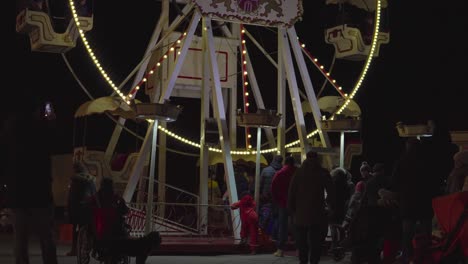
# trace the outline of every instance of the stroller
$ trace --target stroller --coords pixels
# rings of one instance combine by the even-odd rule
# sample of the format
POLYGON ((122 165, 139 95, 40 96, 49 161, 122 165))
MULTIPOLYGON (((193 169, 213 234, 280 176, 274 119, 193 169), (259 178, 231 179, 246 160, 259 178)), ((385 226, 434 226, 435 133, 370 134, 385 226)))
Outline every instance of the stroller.
POLYGON ((434 198, 432 202, 434 213, 436 218, 442 235, 438 236, 432 235, 430 238, 422 236, 416 236, 413 240, 414 254, 413 258, 415 263, 428 264, 450 263, 451 264, 462 263, 468 259, 468 226, 468 191, 451 194, 440 197, 434 198))

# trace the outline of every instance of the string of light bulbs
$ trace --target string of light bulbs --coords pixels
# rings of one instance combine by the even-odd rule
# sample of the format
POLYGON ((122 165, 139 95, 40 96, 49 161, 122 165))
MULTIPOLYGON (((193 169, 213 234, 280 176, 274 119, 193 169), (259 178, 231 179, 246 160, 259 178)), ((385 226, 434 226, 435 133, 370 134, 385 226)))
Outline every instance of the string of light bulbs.
MULTIPOLYGON (((241 68, 242 81, 243 99, 243 103, 244 113, 249 113, 249 94, 247 89, 248 83, 248 78, 247 80, 248 73, 247 68, 246 51, 245 30, 243 24, 240 24, 240 32, 241 46, 240 44, 241 52, 241 62, 242 60, 241 68)), ((249 127, 245 127, 245 134, 246 148, 251 150, 252 146, 250 143, 251 136, 249 127)))

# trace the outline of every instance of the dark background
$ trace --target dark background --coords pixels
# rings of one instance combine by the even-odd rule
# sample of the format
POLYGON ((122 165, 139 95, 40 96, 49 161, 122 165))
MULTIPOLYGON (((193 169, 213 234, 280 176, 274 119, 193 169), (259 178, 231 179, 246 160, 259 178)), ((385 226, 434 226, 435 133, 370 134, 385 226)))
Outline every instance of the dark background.
MULTIPOLYGON (((390 165, 398 156, 402 140, 398 136, 394 125, 398 121, 413 123, 436 119, 444 122, 452 130, 468 130, 468 88, 466 83, 468 78, 466 44, 463 40, 467 31, 465 2, 460 0, 447 2, 433 1, 391 1, 389 7, 390 43, 380 47, 380 56, 375 59, 364 83, 355 98, 362 110, 363 128, 359 136, 364 144, 363 158, 373 162, 382 161, 390 165)), ((60 136, 52 147, 56 153, 70 153, 74 147, 83 142, 96 148, 105 148, 112 132, 112 122, 103 116, 93 116, 86 119, 87 130, 83 129, 84 121, 73 119, 73 112, 88 98, 71 75, 60 54, 31 52, 28 37, 14 32, 13 61, 8 67, 13 71, 11 76, 17 76, 10 86, 3 89, 7 96, 2 105, 4 114, 19 108, 26 97, 52 101, 55 107, 60 136)), ((86 34, 98 58, 115 83, 120 83, 139 61, 143 54, 159 15, 160 2, 152 0, 134 1, 94 1, 94 29, 86 34)), ((324 1, 308 1, 304 2, 304 17, 296 26, 298 36, 307 47, 326 67, 330 65, 333 54, 333 47, 325 43, 323 34, 326 17, 324 1)), ((110 95, 111 89, 102 79, 86 53, 79 40, 76 48, 65 54, 79 77, 95 97, 110 95)), ((192 126, 199 124, 199 104, 196 100, 175 98, 175 102, 184 104, 184 110, 176 123, 168 124, 171 130, 193 141, 198 141, 199 131, 192 126)), ((253 49, 251 53, 252 59, 258 66, 257 74, 267 108, 275 108, 276 98, 268 95, 271 88, 275 95, 276 78, 270 78, 274 69, 269 69, 265 60, 253 49)), ((357 79, 362 63, 337 60, 332 74, 348 91, 357 79)), ((272 31, 251 26, 247 27, 263 45, 274 47, 276 41, 272 31)), ((122 150, 136 150, 141 142, 124 133, 122 150)), ((195 164, 195 158, 169 153, 169 159, 181 163, 195 164)), ((323 80, 312 65, 310 71, 316 91, 321 87, 323 80)), ((129 122, 130 127, 144 136, 146 124, 129 122)), ((197 154, 197 149, 178 144, 170 147, 197 154)), ((179 166, 169 166, 169 175, 187 173, 179 166)), ((66 1, 52 1, 59 12, 66 1)), ((192 186, 192 180, 183 181, 182 185, 192 186)), ((327 86, 328 93, 333 90, 327 86)), ((271 49, 272 57, 276 53, 271 49)), ((189 174, 197 172, 195 168, 189 174)), ((175 143, 169 139, 169 144, 175 143)))

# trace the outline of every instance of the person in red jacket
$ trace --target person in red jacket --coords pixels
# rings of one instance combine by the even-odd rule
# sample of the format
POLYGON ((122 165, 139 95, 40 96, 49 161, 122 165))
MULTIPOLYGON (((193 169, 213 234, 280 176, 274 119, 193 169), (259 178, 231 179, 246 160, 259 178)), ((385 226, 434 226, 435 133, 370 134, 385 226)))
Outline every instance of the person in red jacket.
POLYGON ((284 166, 275 174, 272 181, 271 190, 273 202, 278 209, 277 221, 278 225, 277 245, 277 251, 273 254, 278 257, 283 257, 284 246, 287 241, 288 235, 288 213, 287 209, 288 191, 290 182, 295 171, 296 172, 295 159, 291 156, 285 158, 284 166))
POLYGON ((241 243, 246 243, 248 235, 250 239, 249 243, 251 251, 251 254, 256 254, 256 250, 258 246, 257 242, 258 238, 258 216, 256 211, 256 204, 254 199, 249 192, 245 192, 241 194, 241 200, 230 205, 232 210, 240 209, 241 225, 241 233, 240 231, 241 239, 241 243))

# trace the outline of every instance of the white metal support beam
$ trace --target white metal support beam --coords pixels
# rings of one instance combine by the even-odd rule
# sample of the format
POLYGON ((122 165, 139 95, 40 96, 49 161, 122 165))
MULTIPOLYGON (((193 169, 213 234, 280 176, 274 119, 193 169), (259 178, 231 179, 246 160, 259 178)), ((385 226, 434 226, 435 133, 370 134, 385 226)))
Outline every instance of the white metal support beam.
MULTIPOLYGON (((278 125, 277 130, 277 153, 284 157, 286 153, 285 147, 286 137, 286 113, 287 115, 286 108, 286 77, 284 66, 282 51, 281 49, 278 49, 279 55, 278 53, 277 74, 277 105, 278 113, 282 114, 282 117, 278 125)), ((283 41, 283 37, 281 34, 277 34, 279 46, 283 41)))
MULTIPOLYGON (((164 10, 164 8, 169 6, 162 5, 162 9, 161 14, 146 50, 142 61, 123 82, 119 85, 119 89, 123 87, 123 86, 131 76, 133 76, 134 72, 137 71, 134 79, 132 83, 133 88, 142 78, 146 70, 148 64, 150 60, 150 57, 154 50, 159 47, 162 42, 158 43, 158 40, 162 30, 163 23, 167 23, 168 15, 169 10, 164 10)), ((124 125, 126 120, 122 118, 119 118, 119 124, 117 124, 114 130, 105 152, 105 162, 109 162, 114 152, 120 136, 122 130, 122 126, 124 125)), ((183 20, 187 15, 180 16, 179 14, 171 25, 168 31, 172 32, 183 20)), ((185 6, 182 11, 183 14, 187 14, 193 8, 192 4, 185 6)), ((165 37, 168 35, 166 33, 165 37)))
POLYGON ((279 28, 278 31, 279 38, 281 35, 281 40, 278 44, 280 47, 277 49, 281 51, 283 57, 283 61, 287 76, 288 85, 292 102, 292 105, 295 117, 296 125, 297 130, 301 148, 301 159, 304 160, 305 159, 305 155, 308 151, 310 147, 307 141, 306 136, 306 129, 302 107, 300 97, 298 90, 297 80, 295 72, 289 44, 287 37, 286 30, 283 28, 279 28))
MULTIPOLYGON (((203 74, 201 90, 201 101, 200 136, 201 134, 200 144, 199 175, 200 173, 199 195, 200 199, 199 204, 202 204, 199 208, 199 219, 198 224, 202 234, 207 234, 208 224, 208 207, 204 205, 208 204, 208 176, 209 156, 208 147, 206 143, 206 123, 210 113, 209 109, 210 95, 209 97, 210 89, 210 77, 209 56, 207 49, 206 41, 203 41, 202 45, 203 61, 202 70, 203 74)), ((202 39, 206 39, 206 32, 204 29, 202 39)))
MULTIPOLYGON (((252 62, 250 59, 248 50, 246 47, 245 51, 246 51, 245 57, 247 62, 247 68, 249 83, 251 87, 257 107, 257 108, 261 109, 265 109, 264 101, 263 100, 259 87, 254 70, 253 69, 252 62)), ((275 137, 274 136, 272 128, 264 128, 265 132, 270 148, 272 148, 276 147, 275 137)))
MULTIPOLYGON (((153 145, 152 148, 154 150, 153 154, 158 150, 158 188, 157 193, 158 195, 157 200, 159 204, 158 213, 158 217, 163 218, 165 217, 166 205, 166 170, 167 148, 167 135, 162 131, 158 131, 157 129, 152 132, 154 133, 158 133, 159 143, 159 147, 160 148, 156 149, 156 145, 153 145)), ((160 15, 169 17, 169 0, 164 0, 162 4, 164 12, 160 15)), ((166 35, 168 28, 168 19, 162 23, 163 29, 163 34, 166 35)), ((163 52, 168 49, 168 40, 164 38, 164 48, 163 52)), ((167 123, 160 120, 159 125, 164 128, 167 128, 167 123)), ((163 64, 162 71, 166 71, 167 64, 163 64)), ((156 99, 156 96, 152 97, 156 99)), ((158 144, 155 141, 154 144, 158 144)))
POLYGON ((150 160, 150 169, 148 183, 148 190, 146 207, 145 224, 145 234, 149 234, 152 230, 153 223, 152 218, 153 220, 154 198, 154 182, 155 172, 156 154, 157 138, 158 132, 157 134, 158 121, 154 120, 152 136, 150 160))
MULTIPOLYGON (((167 86, 160 98, 159 103, 162 103, 169 98, 175 85, 175 82, 178 76, 186 55, 189 47, 191 44, 194 34, 196 28, 201 16, 198 12, 195 12, 192 18, 187 34, 186 38, 182 46, 180 55, 177 58, 174 70, 168 83, 168 88, 167 86)), ((124 198, 128 203, 132 197, 139 179, 141 170, 143 166, 142 160, 146 158, 147 153, 149 150, 150 142, 149 138, 151 138, 153 129, 154 121, 149 127, 144 140, 138 157, 134 167, 130 175, 129 180, 124 193, 124 198)))
MULTIPOLYGON (((213 85, 213 92, 214 112, 217 120, 221 146, 223 156, 225 173, 227 174, 226 180, 228 189, 229 199, 230 203, 238 201, 236 184, 234 174, 233 163, 231 154, 231 150, 229 142, 229 136, 226 115, 224 110, 220 79, 219 77, 218 66, 215 53, 214 40, 211 23, 211 19, 207 18, 204 18, 203 29, 207 31, 206 42, 210 58, 211 74, 213 85)), ((235 238, 238 243, 240 239, 240 223, 239 210, 232 210, 231 215, 234 238, 235 238)))
MULTIPOLYGON (((249 84, 250 84, 252 92, 253 93, 255 102, 256 102, 257 108, 261 109, 265 109, 264 101, 261 95, 255 73, 253 69, 252 63, 250 59, 248 50, 246 47, 245 52, 245 56, 247 63, 246 68, 247 68, 249 84)), ((223 31, 226 36, 232 38, 236 35, 239 42, 239 46, 243 45, 240 43, 241 39, 240 24, 233 24, 235 35, 230 32, 227 26, 223 26, 223 31)), ((269 145, 272 149, 276 146, 275 139, 271 128, 265 128, 265 131, 269 145)))
MULTIPOLYGON (((237 146, 237 93, 237 89, 228 89, 229 97, 229 105, 228 120, 230 121, 228 125, 230 133, 230 140, 231 148, 235 149, 237 146)), ((235 38, 232 36, 239 36, 239 27, 237 24, 232 26, 232 34, 231 31, 225 23, 220 21, 216 21, 221 27, 221 29, 227 38, 235 38)), ((234 52, 237 58, 237 48, 234 52)), ((238 78, 233 76, 232 78, 236 78, 236 83, 238 78)))
POLYGON ((289 38, 298 66, 304 85, 307 96, 308 101, 311 107, 312 112, 314 117, 316 127, 319 131, 320 138, 324 148, 331 147, 329 139, 328 134, 322 132, 321 125, 321 114, 320 110, 310 77, 308 73, 304 58, 301 51, 296 32, 293 26, 287 30, 289 38))

